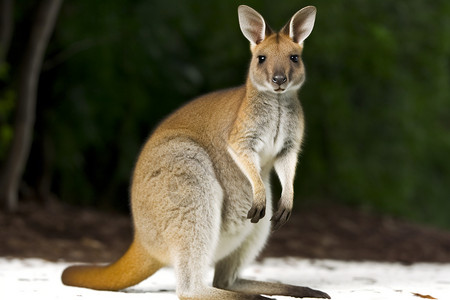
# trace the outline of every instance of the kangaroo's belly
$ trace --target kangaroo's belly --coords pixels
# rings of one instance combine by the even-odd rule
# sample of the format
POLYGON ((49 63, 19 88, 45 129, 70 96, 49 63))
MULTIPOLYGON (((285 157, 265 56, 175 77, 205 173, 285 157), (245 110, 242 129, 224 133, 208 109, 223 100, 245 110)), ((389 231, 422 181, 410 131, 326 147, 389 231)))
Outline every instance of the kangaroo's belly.
POLYGON ((237 165, 232 161, 231 157, 228 159, 222 156, 222 163, 226 164, 228 168, 223 168, 224 172, 219 172, 218 177, 221 183, 223 190, 223 198, 221 216, 220 234, 215 253, 215 262, 229 255, 241 247, 246 247, 245 244, 255 239, 262 240, 263 245, 270 232, 270 220, 272 213, 271 192, 268 175, 263 177, 266 189, 266 216, 257 223, 251 223, 247 216, 248 212, 251 208, 253 199, 251 186, 249 182, 237 165))
POLYGON ((222 227, 222 229, 216 249, 214 259, 215 263, 236 251, 243 253, 249 248, 253 248, 257 252, 259 252, 265 243, 270 233, 271 204, 268 203, 267 210, 270 212, 268 217, 267 215, 257 223, 251 223, 245 216, 245 221, 238 225, 234 221, 232 225, 228 224, 228 226, 222 227), (227 228, 232 230, 226 230, 227 228))

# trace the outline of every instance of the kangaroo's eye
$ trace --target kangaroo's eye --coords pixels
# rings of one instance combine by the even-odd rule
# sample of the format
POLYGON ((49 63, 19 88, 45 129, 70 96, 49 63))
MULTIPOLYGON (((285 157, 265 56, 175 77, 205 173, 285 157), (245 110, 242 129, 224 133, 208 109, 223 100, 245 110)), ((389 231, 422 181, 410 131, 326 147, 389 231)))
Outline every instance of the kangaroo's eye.
POLYGON ((261 56, 258 56, 258 60, 259 64, 261 64, 265 62, 266 58, 267 57, 263 55, 259 55, 261 56))
POLYGON ((299 59, 299 56, 297 55, 291 55, 290 58, 291 61, 295 63, 298 63, 299 59))

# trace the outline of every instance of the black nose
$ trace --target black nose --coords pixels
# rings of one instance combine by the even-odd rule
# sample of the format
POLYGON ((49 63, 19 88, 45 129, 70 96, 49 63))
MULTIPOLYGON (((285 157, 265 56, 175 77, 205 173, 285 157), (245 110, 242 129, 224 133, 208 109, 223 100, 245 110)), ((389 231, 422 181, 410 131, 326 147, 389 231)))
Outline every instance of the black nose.
POLYGON ((287 80, 286 76, 282 75, 275 75, 272 79, 273 82, 279 85, 280 85, 286 82, 287 80))

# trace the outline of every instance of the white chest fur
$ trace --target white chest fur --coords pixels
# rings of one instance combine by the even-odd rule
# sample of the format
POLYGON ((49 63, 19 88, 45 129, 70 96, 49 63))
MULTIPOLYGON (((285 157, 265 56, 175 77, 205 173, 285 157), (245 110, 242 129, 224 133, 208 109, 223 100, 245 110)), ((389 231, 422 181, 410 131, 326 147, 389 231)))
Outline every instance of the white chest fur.
POLYGON ((276 101, 272 101, 268 104, 270 107, 268 111, 271 117, 267 117, 267 123, 260 130, 261 135, 260 138, 262 142, 258 152, 260 161, 261 171, 264 172, 270 172, 277 157, 288 144, 297 143, 300 135, 300 117, 299 113, 300 105, 296 97, 280 96, 276 101))

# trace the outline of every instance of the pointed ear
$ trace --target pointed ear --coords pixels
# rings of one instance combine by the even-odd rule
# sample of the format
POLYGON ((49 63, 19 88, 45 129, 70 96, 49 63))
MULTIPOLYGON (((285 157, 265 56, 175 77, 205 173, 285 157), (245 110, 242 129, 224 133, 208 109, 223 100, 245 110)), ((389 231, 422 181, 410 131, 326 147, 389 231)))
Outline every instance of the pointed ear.
POLYGON ((284 27, 282 30, 282 32, 291 37, 293 41, 301 45, 305 39, 309 36, 312 31, 314 25, 316 13, 316 8, 313 6, 307 6, 297 12, 284 27))
POLYGON ((266 35, 266 24, 262 16, 255 10, 248 6, 244 5, 240 5, 238 8, 238 14, 240 27, 242 32, 246 38, 250 41, 251 45, 257 45, 265 39, 266 35))

